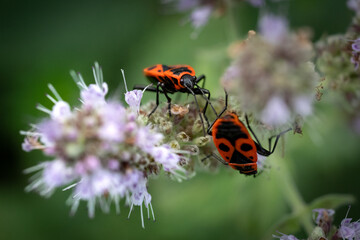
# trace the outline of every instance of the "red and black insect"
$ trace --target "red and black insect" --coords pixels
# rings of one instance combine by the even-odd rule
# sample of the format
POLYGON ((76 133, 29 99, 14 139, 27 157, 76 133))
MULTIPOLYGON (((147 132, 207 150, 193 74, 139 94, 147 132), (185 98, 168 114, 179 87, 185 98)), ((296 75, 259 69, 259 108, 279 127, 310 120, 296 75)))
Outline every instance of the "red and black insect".
MULTIPOLYGON (((157 86, 155 87, 150 87, 146 88, 147 91, 151 91, 156 92, 156 105, 154 109, 150 112, 149 117, 153 114, 157 108, 159 104, 159 93, 163 93, 167 99, 168 104, 169 116, 171 116, 171 99, 167 94, 172 94, 176 92, 188 93, 193 95, 200 115, 200 119, 202 123, 204 135, 205 135, 205 131, 204 122, 201 114, 199 105, 197 100, 196 95, 201 95, 206 101, 205 105, 202 112, 204 115, 206 121, 208 122, 205 114, 209 103, 215 113, 215 111, 210 102, 210 91, 203 88, 205 81, 205 75, 201 75, 197 78, 195 74, 195 70, 191 66, 187 65, 177 65, 169 66, 161 64, 158 64, 153 66, 145 68, 144 71, 145 76, 154 84, 157 86), (202 80, 203 80, 202 88, 197 84, 202 80)), ((135 86, 134 89, 145 89, 145 86, 135 86)))
POLYGON ((292 129, 289 129, 269 138, 269 150, 265 149, 261 144, 249 124, 247 115, 245 115, 246 125, 243 123, 235 113, 227 113, 222 117, 220 117, 225 111, 227 107, 227 95, 226 93, 225 108, 208 129, 208 134, 212 136, 215 145, 221 157, 214 154, 211 155, 224 164, 232 167, 233 169, 238 170, 242 174, 249 175, 253 175, 257 174, 257 166, 258 154, 264 156, 269 156, 274 152, 281 134, 282 135, 292 129), (276 137, 274 145, 272 148, 272 139, 276 137), (252 138, 249 132, 250 131, 256 140, 252 138))

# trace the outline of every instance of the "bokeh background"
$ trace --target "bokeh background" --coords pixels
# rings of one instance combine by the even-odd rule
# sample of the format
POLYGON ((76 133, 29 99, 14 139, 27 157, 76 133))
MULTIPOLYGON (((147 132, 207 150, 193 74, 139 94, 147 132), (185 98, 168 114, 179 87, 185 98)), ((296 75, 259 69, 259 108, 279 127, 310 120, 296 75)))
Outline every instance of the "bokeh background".
MULTIPOLYGON (((163 176, 150 181, 149 191, 152 195, 157 222, 145 221, 146 230, 141 228, 139 209, 135 209, 130 220, 126 220, 129 208, 123 207, 120 215, 97 212, 95 219, 88 219, 85 203, 73 218, 69 216, 69 207, 64 203, 70 193, 58 192, 48 200, 34 193, 25 193, 24 188, 28 183, 28 176, 23 175, 22 170, 46 159, 40 152, 24 153, 21 148, 23 138, 18 131, 28 129, 28 123, 38 121, 44 114, 35 109, 36 102, 51 106, 45 95, 48 83, 52 83, 66 101, 76 105, 79 92, 69 74, 70 69, 80 70, 88 84, 93 81, 91 67, 96 60, 103 68, 105 81, 109 84, 110 95, 120 97, 125 92, 120 70, 124 69, 129 86, 147 83, 141 72, 143 68, 156 63, 192 65, 199 74, 204 73, 207 77, 206 87, 215 95, 219 94, 219 79, 230 62, 224 52, 233 39, 228 27, 229 21, 226 16, 211 20, 200 33, 198 39, 191 39, 192 27, 188 24, 181 24, 186 15, 176 14, 157 0, 79 1, 15 1, 3 0, 0 9, 0 78, 1 120, 0 209, 0 239, 146 239, 271 239, 272 226, 290 211, 285 194, 278 186, 279 180, 277 176, 284 168, 275 160, 284 152, 287 168, 299 189, 300 194, 307 203, 320 196, 331 193, 351 194, 360 200, 360 138, 350 128, 339 103, 333 93, 325 92, 322 101, 316 104, 316 114, 306 122, 303 136, 288 134, 286 143, 271 160, 274 164, 269 173, 254 179, 240 175, 223 166, 216 174, 200 170, 193 179, 180 183, 174 182, 163 176)), ((292 29, 307 26, 312 28, 315 41, 325 34, 343 33, 349 24, 353 13, 346 6, 346 1, 312 0, 291 0, 282 11, 289 18, 292 29)), ((234 11, 240 35, 245 37, 248 30, 257 28, 258 10, 246 4, 239 4, 234 11)), ((354 202, 349 216, 357 220, 360 216, 360 206, 354 202)), ((344 206, 336 212, 335 223, 339 224, 348 207, 344 206)), ((146 93, 144 102, 155 97, 150 93, 146 93)), ((305 237, 301 231, 297 237, 305 237)))

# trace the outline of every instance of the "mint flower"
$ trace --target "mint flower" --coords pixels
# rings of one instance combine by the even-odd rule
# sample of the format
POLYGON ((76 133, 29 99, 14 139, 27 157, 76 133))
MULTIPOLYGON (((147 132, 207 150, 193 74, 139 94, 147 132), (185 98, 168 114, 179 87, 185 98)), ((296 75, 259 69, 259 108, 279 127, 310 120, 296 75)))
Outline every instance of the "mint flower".
POLYGON ((311 114, 314 100, 315 91, 315 87, 320 80, 320 76, 316 71, 311 59, 314 54, 309 37, 305 31, 290 32, 286 19, 273 15, 265 14, 259 21, 260 34, 255 35, 253 31, 249 31, 249 37, 243 42, 241 47, 237 52, 234 60, 225 73, 222 78, 222 85, 229 91, 229 95, 234 97, 242 111, 255 113, 255 117, 271 127, 278 127, 288 123, 295 125, 297 116, 305 117, 311 114))
POLYGON ((153 85, 151 84, 149 85, 142 90, 136 90, 128 91, 125 77, 124 70, 121 70, 123 76, 125 88, 126 89, 125 98, 126 103, 134 110, 138 113, 140 108, 141 101, 143 94, 149 86, 153 85))
POLYGON ((192 37, 197 37, 199 32, 208 22, 210 18, 216 10, 222 4, 222 0, 207 1, 199 0, 164 0, 163 3, 169 7, 174 9, 174 11, 183 13, 187 13, 187 17, 185 18, 183 22, 189 22, 193 27, 195 31, 192 33, 192 37))
POLYGON ((320 224, 323 221, 330 221, 327 219, 332 219, 332 217, 335 213, 336 212, 332 209, 328 209, 321 208, 317 209, 313 209, 313 219, 316 224, 320 224))
POLYGON ((191 14, 190 17, 190 21, 194 28, 197 29, 201 28, 201 27, 205 26, 209 19, 213 11, 213 6, 211 5, 203 5, 205 6, 200 6, 194 9, 191 14))
POLYGON ((26 187, 26 191, 37 191, 40 195, 48 197, 59 188, 65 190, 73 191, 68 201, 71 206, 71 213, 74 214, 82 201, 87 202, 89 218, 95 216, 95 207, 99 205, 103 212, 109 212, 111 203, 115 205, 118 214, 120 210, 119 201, 124 198, 130 209, 129 217, 134 206, 139 206, 141 211, 142 224, 144 228, 143 213, 143 206, 150 212, 155 220, 151 202, 152 198, 147 189, 148 180, 151 176, 159 174, 162 168, 170 176, 178 180, 185 179, 186 171, 179 165, 181 160, 186 159, 189 154, 186 150, 180 152, 163 143, 164 135, 157 130, 156 125, 147 125, 147 119, 137 113, 142 95, 137 92, 127 91, 127 101, 131 107, 125 107, 119 102, 105 100, 108 89, 107 85, 103 80, 101 68, 96 62, 93 69, 95 84, 86 85, 81 75, 72 71, 71 74, 80 89, 80 96, 81 105, 72 109, 69 104, 62 100, 55 88, 50 84, 49 87, 54 96, 46 95, 55 104, 51 110, 39 104, 36 108, 50 115, 38 124, 34 124, 32 130, 20 132, 26 136, 22 146, 25 151, 41 149, 50 159, 24 171, 28 173, 38 172, 31 178, 31 183, 26 187))
POLYGON ((358 133, 359 133, 358 123, 360 107, 360 98, 358 92, 360 86, 360 82, 358 80, 360 75, 359 71, 360 61, 360 35, 358 30, 360 27, 360 0, 351 0, 347 2, 349 7, 356 12, 348 29, 345 33, 324 37, 316 45, 318 55, 317 62, 317 66, 324 76, 326 80, 324 87, 341 94, 344 101, 341 101, 343 108, 344 115, 348 118, 349 125, 358 133))
POLYGON ((347 218, 348 214, 350 210, 350 206, 345 217, 346 218, 342 220, 340 227, 339 227, 337 232, 336 235, 337 236, 343 239, 354 240, 359 240, 360 238, 360 224, 359 220, 355 222, 351 222, 352 220, 352 218, 347 218))
MULTIPOLYGON (((166 148, 170 147, 179 153, 186 152, 190 153, 190 158, 181 158, 180 163, 183 168, 186 169, 188 178, 196 175, 196 167, 199 166, 207 169, 214 170, 219 166, 219 162, 216 159, 210 158, 203 162, 200 160, 218 151, 217 150, 212 142, 212 136, 203 136, 202 129, 202 125, 195 102, 184 103, 183 105, 173 104, 171 109, 172 117, 169 117, 167 113, 167 106, 159 106, 159 109, 147 120, 153 125, 159 126, 158 129, 164 137, 162 142, 168 145, 160 148, 166 148)), ((155 102, 150 102, 140 107, 140 111, 143 116, 147 116, 155 106, 155 102)), ((213 98, 211 102, 216 111, 219 112, 224 108, 224 100, 213 98)), ((168 160, 172 159, 172 154, 168 156, 162 154, 157 156, 158 159, 167 159, 167 164, 163 164, 164 170, 167 166, 171 167, 176 161, 171 162, 168 160)), ((216 116, 210 111, 208 111, 208 115, 209 119, 215 119, 216 116)), ((151 141, 142 141, 143 148, 146 148, 146 144, 151 141)))
POLYGON ((313 219, 316 224, 321 228, 323 233, 326 235, 328 235, 331 230, 332 227, 333 217, 335 213, 336 212, 332 209, 328 209, 321 208, 317 209, 314 209, 313 212, 313 219))
POLYGON ((260 18, 259 25, 259 31, 262 36, 269 42, 273 44, 282 44, 282 42, 287 35, 288 33, 288 23, 286 19, 280 16, 278 16, 270 14, 265 14, 260 18))

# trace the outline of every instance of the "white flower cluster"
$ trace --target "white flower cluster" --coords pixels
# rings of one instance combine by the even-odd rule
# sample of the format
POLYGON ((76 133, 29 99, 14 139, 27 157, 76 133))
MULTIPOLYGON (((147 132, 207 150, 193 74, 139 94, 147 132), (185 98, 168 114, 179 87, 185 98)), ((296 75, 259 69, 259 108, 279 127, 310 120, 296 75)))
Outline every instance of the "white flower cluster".
POLYGON ((150 125, 146 125, 146 118, 138 114, 142 93, 137 90, 125 93, 125 99, 130 106, 126 108, 119 102, 107 102, 105 98, 108 91, 107 83, 103 82, 102 70, 96 62, 93 71, 96 84, 86 85, 80 74, 71 73, 74 79, 80 88, 81 106, 73 110, 60 96, 53 86, 48 85, 54 96, 46 95, 55 104, 51 110, 40 105, 36 108, 50 114, 49 118, 44 119, 41 123, 34 125, 32 130, 20 132, 26 136, 23 145, 24 150, 42 149, 52 160, 42 163, 25 171, 27 173, 38 171, 31 179, 32 183, 25 189, 29 191, 36 190, 42 195, 48 197, 58 188, 65 190, 73 189, 69 201, 72 206, 71 210, 74 214, 82 200, 87 202, 90 217, 94 216, 96 203, 99 203, 102 210, 108 213, 111 203, 115 204, 117 212, 121 211, 118 203, 124 198, 127 205, 130 205, 130 215, 133 205, 140 206, 143 228, 144 226, 142 208, 143 204, 154 216, 151 203, 151 196, 147 191, 147 184, 149 176, 160 173, 160 168, 179 179, 184 178, 185 171, 177 164, 186 152, 176 152, 167 145, 162 144, 163 135, 150 125))

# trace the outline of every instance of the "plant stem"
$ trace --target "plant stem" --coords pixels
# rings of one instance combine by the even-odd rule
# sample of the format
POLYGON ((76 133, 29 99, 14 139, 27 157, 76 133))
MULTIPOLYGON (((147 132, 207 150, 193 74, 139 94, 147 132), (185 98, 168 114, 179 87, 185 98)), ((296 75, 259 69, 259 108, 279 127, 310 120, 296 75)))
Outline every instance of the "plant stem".
POLYGON ((237 24, 235 13, 236 8, 234 6, 233 0, 226 0, 227 10, 228 14, 227 14, 229 22, 230 42, 237 40, 239 37, 239 27, 237 24))
POLYGON ((311 220, 311 217, 307 215, 306 208, 307 207, 291 175, 287 165, 283 158, 279 157, 278 161, 281 167, 281 171, 279 171, 278 178, 279 185, 282 189, 285 198, 288 203, 292 209, 293 213, 301 215, 301 223, 308 235, 310 235, 314 227, 314 226, 311 220))

